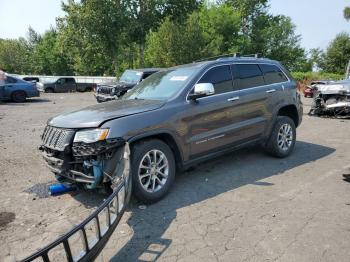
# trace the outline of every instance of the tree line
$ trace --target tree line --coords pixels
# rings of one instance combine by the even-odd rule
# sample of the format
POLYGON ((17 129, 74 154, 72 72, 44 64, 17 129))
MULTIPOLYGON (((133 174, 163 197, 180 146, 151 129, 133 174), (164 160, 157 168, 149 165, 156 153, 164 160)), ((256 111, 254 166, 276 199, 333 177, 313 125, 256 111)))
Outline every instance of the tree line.
MULTIPOLYGON (((310 72, 316 66, 322 71, 343 74, 350 57, 350 36, 346 33, 338 34, 325 51, 318 49, 306 50, 300 46, 301 37, 295 33, 295 26, 289 17, 282 15, 271 15, 269 7, 269 0, 120 0, 84 0, 78 1, 70 0, 61 4, 65 16, 57 18, 56 25, 41 35, 30 27, 26 38, 12 39, 0 39, 0 67, 11 73, 24 74, 65 75, 116 75, 127 68, 150 67, 168 67, 191 62, 208 57, 231 53, 256 54, 281 61, 290 71, 310 72)), ((350 8, 344 8, 344 18, 350 20, 350 8)))

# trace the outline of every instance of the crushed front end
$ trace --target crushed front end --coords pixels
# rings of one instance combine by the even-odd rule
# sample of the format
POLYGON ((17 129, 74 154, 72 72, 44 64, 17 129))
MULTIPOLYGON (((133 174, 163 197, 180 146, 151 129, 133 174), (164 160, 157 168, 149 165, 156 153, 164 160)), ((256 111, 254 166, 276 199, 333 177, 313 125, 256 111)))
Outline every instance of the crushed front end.
POLYGON ((334 83, 329 85, 317 86, 317 91, 315 95, 313 103, 310 110, 309 115, 316 116, 323 116, 341 118, 350 118, 350 83, 343 82, 339 83, 334 83))
POLYGON ((104 183, 113 182, 118 176, 118 164, 122 161, 124 150, 125 141, 122 139, 107 139, 109 129, 86 129, 80 130, 59 128, 51 126, 47 126, 42 135, 42 144, 39 149, 41 150, 49 168, 55 175, 59 181, 76 182, 82 184, 85 188, 92 189, 102 187, 104 183))

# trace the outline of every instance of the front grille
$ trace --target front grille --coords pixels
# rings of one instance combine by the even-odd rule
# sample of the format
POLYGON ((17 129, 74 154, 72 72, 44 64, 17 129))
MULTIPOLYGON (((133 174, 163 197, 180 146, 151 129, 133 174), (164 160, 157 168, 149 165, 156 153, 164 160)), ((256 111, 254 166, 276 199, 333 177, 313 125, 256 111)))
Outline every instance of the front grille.
POLYGON ((43 135, 42 136, 43 145, 48 148, 60 151, 63 151, 66 145, 70 143, 72 139, 74 134, 74 130, 58 128, 50 126, 47 126, 44 131, 43 135))
POLYGON ((105 86, 100 86, 98 89, 98 93, 103 94, 111 94, 113 90, 113 88, 105 86))

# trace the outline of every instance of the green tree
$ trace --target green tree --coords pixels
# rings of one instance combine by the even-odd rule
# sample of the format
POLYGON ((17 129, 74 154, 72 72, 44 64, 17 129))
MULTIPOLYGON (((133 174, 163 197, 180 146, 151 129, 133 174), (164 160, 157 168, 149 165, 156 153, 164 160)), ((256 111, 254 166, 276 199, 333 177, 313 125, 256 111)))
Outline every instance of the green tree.
POLYGON ((61 49, 59 45, 58 38, 58 34, 56 30, 50 29, 43 34, 39 39, 33 48, 32 59, 35 63, 34 72, 39 74, 52 75, 69 75, 73 74, 73 71, 70 64, 69 65, 69 60, 65 53, 61 49))
POLYGON ((198 21, 198 15, 193 13, 185 24, 180 24, 171 20, 169 17, 165 19, 156 32, 151 32, 147 39, 147 47, 145 56, 148 65, 155 66, 168 67, 191 62, 201 57, 201 53, 203 49, 205 41, 198 21))
POLYGON ((132 66, 136 65, 143 66, 144 62, 144 50, 146 36, 152 30, 156 30, 165 16, 169 16, 173 21, 182 21, 186 19, 187 15, 199 6, 201 2, 200 0, 129 0, 125 1, 115 0, 86 0, 81 2, 70 0, 62 6, 66 15, 59 19, 60 40, 62 48, 66 50, 73 59, 74 69, 76 73, 85 74, 112 74, 122 71, 127 65, 132 66), (134 55, 138 46, 138 54, 134 55))
POLYGON ((31 56, 31 50, 29 45, 25 38, 20 38, 18 39, 0 39, 0 68, 4 69, 7 72, 18 74, 27 74, 31 73, 32 69, 31 56))
POLYGON ((232 9, 229 5, 223 4, 221 5, 217 5, 205 6, 198 11, 200 24, 205 40, 205 50, 203 50, 203 55, 210 56, 221 55, 230 52, 237 52, 239 49, 239 43, 240 45, 239 37, 241 16, 239 11, 232 9))
POLYGON ((162 23, 157 31, 150 33, 147 40, 146 59, 149 65, 156 66, 172 66, 191 62, 206 57, 222 54, 228 51, 234 44, 238 36, 240 20, 239 14, 227 5, 211 6, 203 7, 199 10, 192 13, 184 23, 173 21, 169 17, 162 23))
POLYGON ((311 68, 312 69, 316 69, 316 71, 319 71, 321 68, 323 62, 324 52, 322 49, 318 48, 313 48, 309 50, 308 55, 308 60, 310 64, 311 68))
POLYGON ((251 33, 249 36, 248 44, 242 47, 244 53, 259 53, 266 57, 280 61, 291 71, 307 71, 311 69, 309 64, 307 62, 306 53, 304 49, 300 47, 300 36, 295 34, 295 27, 290 18, 282 15, 277 16, 267 15, 260 15, 254 22, 251 33))
POLYGON ((348 21, 350 20, 350 7, 345 7, 344 10, 343 14, 345 19, 348 21))
POLYGON ((63 9, 66 13, 64 17, 58 19, 60 49, 67 54, 72 60, 75 73, 91 75, 115 74, 118 70, 124 54, 122 54, 127 37, 124 30, 127 24, 127 9, 125 1, 113 0, 87 0, 79 2, 70 0, 65 4, 63 4, 63 9))
POLYGON ((343 74, 350 59, 350 38, 349 34, 345 33, 341 33, 336 36, 336 37, 330 44, 325 53, 321 67, 323 71, 341 74, 343 74))
POLYGON ((139 46, 140 67, 144 67, 144 54, 146 37, 149 32, 158 28, 164 18, 169 17, 167 18, 178 23, 183 23, 186 19, 188 15, 201 6, 202 0, 128 0, 127 3, 127 8, 130 12, 128 17, 129 19, 127 30, 132 42, 136 42, 139 46))

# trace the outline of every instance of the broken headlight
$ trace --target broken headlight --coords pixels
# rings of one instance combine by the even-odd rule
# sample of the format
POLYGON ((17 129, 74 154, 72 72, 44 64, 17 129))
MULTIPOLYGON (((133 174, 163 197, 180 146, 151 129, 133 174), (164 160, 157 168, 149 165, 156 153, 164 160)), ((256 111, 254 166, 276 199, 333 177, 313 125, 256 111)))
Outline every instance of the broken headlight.
POLYGON ((75 135, 73 143, 74 142, 92 143, 105 140, 108 135, 109 131, 109 129, 90 129, 88 130, 78 131, 75 135))

